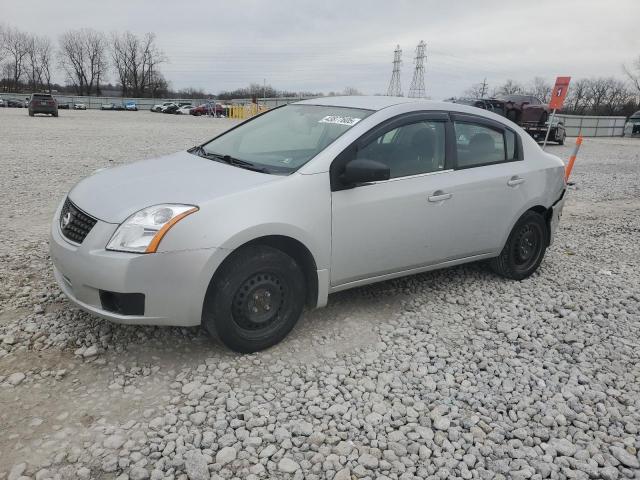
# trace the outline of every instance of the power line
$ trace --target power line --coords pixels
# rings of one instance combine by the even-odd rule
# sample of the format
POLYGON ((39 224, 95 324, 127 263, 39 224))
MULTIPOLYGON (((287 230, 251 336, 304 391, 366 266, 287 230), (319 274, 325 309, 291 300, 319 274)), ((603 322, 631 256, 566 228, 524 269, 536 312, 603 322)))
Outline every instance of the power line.
POLYGON ((424 77, 424 63, 426 56, 425 52, 426 46, 425 41, 421 41, 416 48, 415 67, 413 77, 408 96, 412 98, 425 98, 426 96, 424 77))
POLYGON ((400 75, 400 71, 402 52, 398 44, 394 52, 393 69, 391 78, 387 92, 387 96, 402 96, 401 84, 400 75))

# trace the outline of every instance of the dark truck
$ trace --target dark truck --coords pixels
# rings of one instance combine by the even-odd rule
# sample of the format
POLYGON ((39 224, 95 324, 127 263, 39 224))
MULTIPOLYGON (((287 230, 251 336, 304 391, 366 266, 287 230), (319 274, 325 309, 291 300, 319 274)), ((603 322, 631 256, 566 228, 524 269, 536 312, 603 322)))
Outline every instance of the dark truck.
POLYGON ((533 95, 516 94, 499 96, 499 100, 503 101, 505 105, 505 116, 520 126, 537 141, 544 141, 548 128, 549 131, 548 140, 563 145, 566 138, 566 132, 564 123, 554 118, 549 130, 549 124, 551 120, 551 112, 549 106, 533 95))
POLYGON ((58 104, 51 94, 39 93, 33 93, 28 102, 28 110, 29 116, 33 117, 36 113, 49 114, 58 117, 58 104))
MULTIPOLYGON (((461 98, 453 100, 453 102, 472 106, 493 112, 507 118, 520 126, 537 141, 543 141, 549 125, 550 114, 549 107, 534 96, 516 94, 512 95, 504 95, 497 98, 461 98)), ((566 132, 563 122, 554 119, 549 132, 548 140, 563 145, 566 137, 566 132)))

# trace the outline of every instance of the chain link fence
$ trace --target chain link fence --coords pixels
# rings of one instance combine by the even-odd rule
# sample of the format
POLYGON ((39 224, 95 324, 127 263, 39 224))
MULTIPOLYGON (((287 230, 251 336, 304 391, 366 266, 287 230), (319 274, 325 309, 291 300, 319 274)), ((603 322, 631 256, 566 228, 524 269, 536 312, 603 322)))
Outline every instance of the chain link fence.
POLYGON ((556 114, 556 118, 560 121, 564 123, 567 136, 576 137, 580 134, 585 137, 605 137, 622 136, 627 117, 621 116, 584 116, 574 115, 556 114))

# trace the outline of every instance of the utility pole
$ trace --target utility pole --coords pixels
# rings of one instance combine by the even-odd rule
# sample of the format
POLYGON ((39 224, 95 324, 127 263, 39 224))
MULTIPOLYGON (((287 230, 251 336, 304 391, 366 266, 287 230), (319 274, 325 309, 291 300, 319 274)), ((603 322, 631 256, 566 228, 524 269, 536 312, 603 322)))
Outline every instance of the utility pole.
POLYGON ((481 94, 480 98, 484 98, 487 93, 488 86, 487 83, 486 76, 481 84, 481 94))
POLYGON ((400 66, 402 62, 402 51, 399 45, 397 45, 394 51, 393 69, 392 74, 387 93, 387 96, 402 96, 401 84, 400 77, 400 66))
POLYGON ((266 105, 266 79, 263 78, 263 104, 266 105))
POLYGON ((425 98, 426 96, 424 78, 424 64, 426 56, 425 50, 426 48, 426 43, 421 40, 416 48, 415 67, 413 77, 408 96, 412 98, 425 98))

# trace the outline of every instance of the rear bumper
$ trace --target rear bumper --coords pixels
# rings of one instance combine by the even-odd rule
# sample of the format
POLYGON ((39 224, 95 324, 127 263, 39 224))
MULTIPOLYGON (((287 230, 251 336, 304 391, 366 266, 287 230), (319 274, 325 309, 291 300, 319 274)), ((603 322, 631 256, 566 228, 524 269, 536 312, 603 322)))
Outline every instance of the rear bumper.
POLYGON ((563 210, 566 198, 566 189, 564 189, 561 198, 552 206, 552 210, 550 222, 550 226, 549 245, 553 244, 559 223, 563 210))
POLYGON ((36 107, 29 107, 29 111, 35 114, 39 113, 52 114, 57 112, 58 108, 54 106, 38 106, 36 107))
POLYGON ((228 252, 221 249, 201 249, 149 254, 136 254, 104 250, 105 246, 118 225, 98 221, 81 245, 69 242, 61 233, 58 220, 59 208, 52 223, 50 234, 50 250, 55 278, 61 289, 70 300, 85 311, 117 323, 148 325, 194 326, 201 323, 202 305, 212 274, 228 252), (123 315, 109 310, 100 297, 100 290, 121 293, 138 293, 144 295, 144 315, 123 315))

